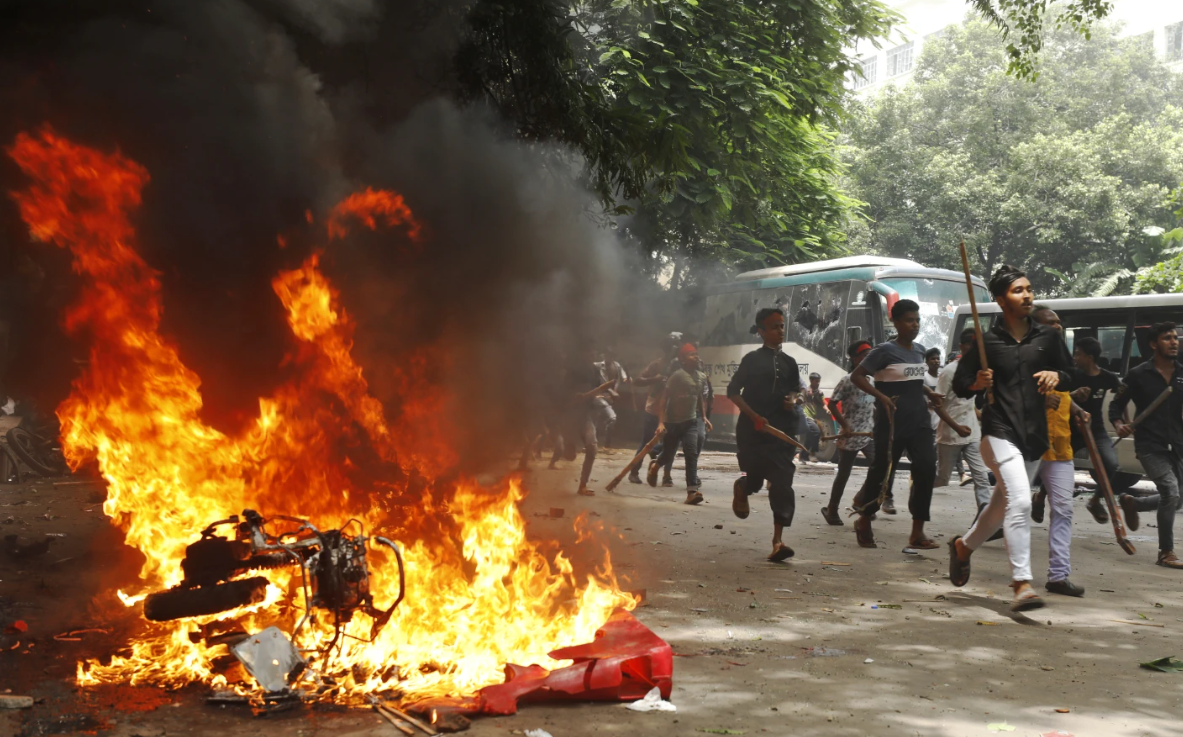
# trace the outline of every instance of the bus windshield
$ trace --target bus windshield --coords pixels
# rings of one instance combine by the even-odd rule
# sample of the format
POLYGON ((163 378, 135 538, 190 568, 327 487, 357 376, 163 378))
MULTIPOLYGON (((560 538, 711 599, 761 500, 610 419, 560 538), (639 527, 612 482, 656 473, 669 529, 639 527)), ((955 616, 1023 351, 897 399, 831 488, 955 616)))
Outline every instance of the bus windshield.
MULTIPOLYGON (((915 277, 894 278, 888 277, 879 281, 896 292, 900 299, 911 299, 920 305, 921 329, 916 342, 927 348, 939 348, 944 354, 953 325, 955 309, 959 306, 968 304, 968 295, 964 281, 915 277)), ((896 332, 889 319, 885 303, 883 311, 885 336, 889 341, 895 337, 896 332)), ((975 285, 975 297, 980 303, 988 301, 987 291, 975 285)))

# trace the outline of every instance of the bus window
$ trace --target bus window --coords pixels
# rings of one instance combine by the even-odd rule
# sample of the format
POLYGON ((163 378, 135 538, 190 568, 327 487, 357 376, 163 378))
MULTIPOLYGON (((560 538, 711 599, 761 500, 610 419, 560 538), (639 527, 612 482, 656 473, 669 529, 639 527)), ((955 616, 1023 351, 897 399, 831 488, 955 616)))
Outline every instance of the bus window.
POLYGON ((858 340, 869 340, 873 345, 877 343, 873 330, 872 313, 865 282, 851 281, 849 285, 849 296, 846 312, 846 329, 843 349, 858 340))
MULTIPOLYGON (((973 322, 972 313, 966 313, 958 318, 949 340, 950 350, 956 351, 958 347, 958 343, 961 333, 967 328, 973 328, 973 322)), ((995 319, 998 317, 999 313, 979 313, 979 322, 983 332, 987 332, 993 327, 995 319)))
POLYGON ((768 293, 751 290, 740 291, 709 295, 706 300, 703 337, 702 344, 709 346, 744 345, 759 342, 749 331, 758 308, 759 297, 768 293))
MULTIPOLYGON (((909 299, 917 302, 920 308, 921 330, 916 342, 928 348, 936 346, 944 353, 949 343, 949 337, 953 327, 954 312, 957 307, 968 303, 968 294, 964 282, 944 279, 908 278, 897 278, 887 277, 879 281, 896 291, 901 299, 909 299)), ((885 334, 889 341, 895 334, 889 316, 884 308, 885 334)), ((981 303, 987 299, 986 291, 978 286, 975 297, 981 303)))
POLYGON ((844 362, 844 318, 846 311, 845 303, 849 295, 849 283, 843 281, 800 285, 796 288, 787 312, 786 341, 794 343, 841 366, 844 362))

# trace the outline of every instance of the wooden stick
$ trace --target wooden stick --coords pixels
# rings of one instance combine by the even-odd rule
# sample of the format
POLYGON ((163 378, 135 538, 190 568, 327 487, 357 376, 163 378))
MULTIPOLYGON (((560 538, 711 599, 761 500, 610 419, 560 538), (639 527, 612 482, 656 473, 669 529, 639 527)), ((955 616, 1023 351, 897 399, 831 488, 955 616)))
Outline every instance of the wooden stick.
MULTIPOLYGON (((870 432, 854 432, 844 437, 872 437, 874 433, 870 432)), ((839 434, 837 435, 822 435, 820 440, 825 441, 839 439, 845 436, 839 434)))
MULTIPOLYGON (((1132 428, 1136 428, 1144 419, 1158 409, 1169 397, 1173 391, 1173 387, 1169 386, 1158 395, 1159 396, 1127 425, 1132 428)), ((1112 444, 1114 448, 1123 438, 1119 437, 1112 444)))
POLYGON ((403 719, 422 730, 427 734, 434 736, 438 734, 434 728, 407 714, 394 707, 388 705, 384 707, 397 716, 403 719))
POLYGON ((663 430, 655 435, 626 466, 621 470, 619 474, 606 485, 606 490, 611 492, 616 488, 626 475, 632 472, 632 471, 652 449, 660 440, 666 432, 663 430))
POLYGON ((1130 555, 1134 555, 1136 551, 1135 547, 1129 540, 1122 520, 1118 512, 1108 474, 1101 460, 1095 439, 1089 426, 1085 421, 1082 414, 1076 417, 1079 429, 1084 438, 1088 452, 1105 500, 1118 544, 1130 555))
MULTIPOLYGON (((988 370, 987 355, 977 307, 967 253, 964 241, 961 242, 959 247, 972 315, 974 324, 975 338, 978 347, 981 370, 988 370)), ((993 404, 994 400, 992 389, 987 389, 986 395, 988 403, 993 404)))
POLYGON ((1165 628, 1165 625, 1161 624, 1123 620, 1114 619, 1109 621, 1125 624, 1140 626, 1145 626, 1161 628, 1165 628))
POLYGON ((774 427, 766 422, 761 430, 761 431, 774 436, 783 441, 795 446, 800 449, 808 451, 803 444, 792 438, 779 429, 774 427))
POLYGON ((396 719, 391 715, 381 706, 377 704, 373 704, 373 709, 394 727, 408 736, 413 737, 417 732, 396 719))

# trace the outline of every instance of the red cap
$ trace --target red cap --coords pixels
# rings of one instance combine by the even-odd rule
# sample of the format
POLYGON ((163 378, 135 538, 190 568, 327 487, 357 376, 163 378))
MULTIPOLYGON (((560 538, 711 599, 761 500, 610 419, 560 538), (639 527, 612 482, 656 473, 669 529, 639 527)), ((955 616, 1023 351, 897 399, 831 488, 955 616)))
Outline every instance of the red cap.
POLYGON ((697 349, 694 345, 690 343, 686 343, 679 349, 678 354, 679 359, 685 358, 692 353, 697 353, 697 349))

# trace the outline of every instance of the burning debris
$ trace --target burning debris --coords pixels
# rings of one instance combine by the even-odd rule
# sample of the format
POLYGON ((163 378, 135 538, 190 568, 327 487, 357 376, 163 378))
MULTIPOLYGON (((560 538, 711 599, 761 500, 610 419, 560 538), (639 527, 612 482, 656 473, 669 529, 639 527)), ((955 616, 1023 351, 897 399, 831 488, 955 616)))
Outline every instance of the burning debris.
MULTIPOLYGON (((69 249, 83 290, 64 318, 67 330, 88 340, 90 357, 59 410, 64 451, 72 467, 94 463, 109 485, 103 509, 144 558, 139 591, 118 593, 128 608, 142 603, 146 622, 124 655, 78 664, 78 684, 118 683, 249 688, 227 676, 224 666, 231 647, 275 708, 295 682, 316 684, 315 697, 360 705, 373 693, 400 700, 470 696, 503 680, 506 663, 540 664, 557 675, 581 654, 562 647, 589 641, 615 610, 634 608, 635 599, 618 585, 606 553, 593 573, 582 573, 554 546, 528 540, 518 504, 525 494, 516 476, 486 488, 453 472, 457 452, 447 441, 455 432, 439 409, 449 398, 426 374, 445 345, 432 343, 409 353, 394 375, 401 383, 391 403, 377 401, 352 353, 353 324, 320 266, 321 251, 272 280, 295 342, 286 365, 296 375, 258 403, 258 417, 233 434, 203 422, 200 380, 159 330, 163 307, 159 277, 137 252, 131 217, 149 180, 147 170, 124 157, 81 147, 47 130, 19 136, 9 152, 32 183, 14 196, 33 237, 69 249), (266 518, 250 510, 284 510, 266 518)), ((430 249, 430 237, 398 194, 367 190, 332 212, 329 240, 345 238, 355 224, 377 232, 393 226, 392 248, 430 249)), ((581 518, 574 521, 583 538, 595 531, 581 518)))

